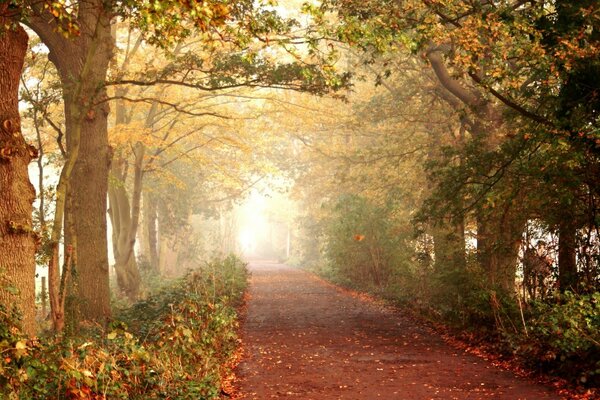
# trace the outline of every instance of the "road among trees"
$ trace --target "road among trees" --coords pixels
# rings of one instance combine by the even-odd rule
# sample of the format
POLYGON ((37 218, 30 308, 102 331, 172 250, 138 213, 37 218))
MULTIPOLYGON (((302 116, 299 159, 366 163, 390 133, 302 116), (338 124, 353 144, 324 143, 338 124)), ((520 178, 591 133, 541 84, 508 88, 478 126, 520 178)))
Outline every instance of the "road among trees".
MULTIPOLYGON (((85 0, 2 0, 0 6, 0 354, 0 398, 107 398, 148 399, 160 392, 177 399, 217 398, 230 365, 226 356, 204 372, 179 371, 166 381, 154 379, 152 362, 184 365, 162 338, 146 357, 124 354, 120 346, 147 346, 144 321, 158 321, 155 310, 136 311, 167 289, 178 292, 170 280, 200 268, 214 295, 199 299, 216 323, 196 329, 162 320, 165 329, 176 328, 186 355, 199 354, 199 366, 205 365, 204 352, 223 352, 223 343, 192 339, 194 334, 226 338, 235 348, 235 314, 228 309, 226 327, 214 302, 217 283, 239 296, 245 275, 230 255, 249 255, 304 266, 324 278, 435 316, 442 323, 489 339, 499 351, 519 359, 525 368, 565 380, 577 396, 596 399, 600 381, 600 1, 324 0, 85 0), (238 271, 215 280, 215 271, 230 261, 238 271), (109 362, 123 370, 123 385, 107 366, 109 362), (90 366, 91 353, 112 355, 90 366), (74 348, 76 342, 85 350, 75 355, 58 349, 74 348), (124 307, 132 317, 120 322, 124 307), (172 395, 171 382, 181 393, 172 395)), ((477 377, 482 365, 449 355, 435 358, 437 346, 401 318, 398 325, 365 305, 311 287, 299 273, 262 267, 254 279, 281 282, 264 293, 275 304, 251 310, 249 326, 280 340, 291 350, 272 370, 301 371, 299 361, 329 367, 315 377, 321 388, 298 381, 303 390, 373 394, 366 381, 388 396, 390 387, 431 397, 458 393, 508 395, 512 386, 499 377, 477 377), (298 358, 288 333, 314 351, 298 358), (404 342, 414 344, 414 354, 404 354, 404 342), (425 378, 431 388, 419 386, 416 377, 425 378), (302 280, 288 293, 289 280, 302 280)), ((300 392, 294 385, 275 395, 300 392)), ((259 284, 254 302, 263 301, 259 284)), ((278 354, 263 353, 265 363, 278 354)))
POLYGON ((245 358, 238 368, 240 398, 250 399, 288 398, 313 399, 371 399, 375 398, 398 399, 560 399, 547 388, 515 376, 509 372, 498 369, 486 361, 453 348, 443 342, 439 337, 406 316, 365 299, 358 298, 306 272, 281 264, 260 261, 249 264, 252 275, 247 315, 243 327, 245 358))

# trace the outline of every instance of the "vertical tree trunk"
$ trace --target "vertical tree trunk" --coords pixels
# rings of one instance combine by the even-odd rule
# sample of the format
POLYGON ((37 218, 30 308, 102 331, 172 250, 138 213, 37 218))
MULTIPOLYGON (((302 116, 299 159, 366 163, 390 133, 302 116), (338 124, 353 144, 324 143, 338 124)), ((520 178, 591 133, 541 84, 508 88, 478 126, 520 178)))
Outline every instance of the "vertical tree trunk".
MULTIPOLYGON (((28 36, 22 27, 17 26, 0 34, 0 191, 0 304, 9 309, 15 307, 22 315, 22 327, 25 333, 33 335, 35 330, 35 241, 32 229, 32 204, 35 197, 35 190, 28 177, 28 165, 32 158, 36 156, 37 151, 26 143, 21 132, 18 105, 18 94, 19 82, 27 49, 28 36)), ((9 26, 11 21, 3 17, 9 3, 2 3, 0 7, 0 25, 9 26)))
POLYGON ((490 288, 500 290, 506 295, 511 296, 515 295, 515 280, 518 261, 518 251, 526 220, 513 209, 509 203, 505 208, 493 209, 486 215, 478 215, 477 245, 478 255, 478 261, 486 273, 490 288))
POLYGON ((148 254, 151 270, 155 273, 160 273, 159 263, 160 265, 159 254, 158 239, 157 222, 158 218, 157 209, 157 202, 155 197, 151 194, 146 192, 144 195, 144 214, 145 228, 147 239, 148 254))
MULTIPOLYGON (((127 179, 127 161, 123 158, 113 165, 111 172, 113 179, 109 188, 109 197, 112 210, 110 214, 114 230, 113 234, 114 238, 115 269, 117 276, 117 282, 122 293, 132 300, 137 299, 138 294, 141 283, 141 277, 134 251, 140 218, 141 210, 144 168, 144 160, 146 148, 142 142, 137 142, 133 149, 134 162, 133 167, 133 186, 130 200, 126 189, 127 179)), ((127 109, 122 102, 118 102, 116 110, 115 126, 126 125, 131 121, 126 112, 127 109)), ((148 112, 145 124, 148 129, 152 127, 158 106, 155 101, 148 112)), ((117 97, 124 96, 127 89, 117 88, 116 93, 117 97)), ((134 52, 140 42, 138 41, 134 48, 134 52)), ((126 68, 127 58, 122 68, 126 68)))
POLYGON ((578 281, 576 257, 576 227, 571 218, 563 218, 563 219, 559 227, 559 252, 558 256, 559 278, 559 287, 561 292, 568 290, 577 291, 578 281))
POLYGON ((438 273, 443 271, 454 270, 464 270, 466 264, 465 255, 465 245, 464 224, 462 220, 458 222, 446 222, 443 227, 437 227, 433 228, 432 232, 434 239, 435 269, 438 273))
MULTIPOLYGON (((69 194, 72 207, 69 211, 73 215, 75 237, 71 237, 71 243, 76 242, 76 286, 80 316, 84 319, 103 323, 110 315, 110 306, 107 229, 106 219, 109 159, 107 131, 107 113, 102 109, 92 119, 86 118, 82 121, 67 122, 67 133, 70 125, 75 129, 79 128, 73 125, 80 123, 81 135, 80 155, 75 164, 71 179, 69 194)), ((72 103, 65 106, 77 109, 80 107, 72 103)))
POLYGON ((109 277, 106 221, 108 174, 110 159, 107 128, 108 108, 104 86, 109 63, 112 56, 113 40, 111 33, 110 17, 101 0, 91 0, 79 4, 78 18, 81 34, 75 38, 66 38, 52 26, 53 19, 48 17, 48 10, 38 9, 39 14, 30 16, 30 24, 50 50, 49 58, 56 66, 62 82, 65 113, 67 148, 79 144, 78 154, 69 178, 68 199, 66 214, 73 216, 72 232, 65 231, 65 236, 73 247, 74 295, 78 300, 72 303, 78 309, 68 312, 76 318, 104 324, 110 315, 109 277))
POLYGON ((113 229, 115 256, 115 271, 117 275, 117 282, 122 293, 132 301, 137 298, 141 282, 141 278, 135 257, 134 249, 140 212, 141 196, 142 187, 144 148, 139 142, 135 147, 135 155, 132 202, 131 207, 125 186, 125 175, 122 171, 123 166, 115 164, 112 169, 112 174, 115 179, 109 188, 110 208, 110 213, 113 229))

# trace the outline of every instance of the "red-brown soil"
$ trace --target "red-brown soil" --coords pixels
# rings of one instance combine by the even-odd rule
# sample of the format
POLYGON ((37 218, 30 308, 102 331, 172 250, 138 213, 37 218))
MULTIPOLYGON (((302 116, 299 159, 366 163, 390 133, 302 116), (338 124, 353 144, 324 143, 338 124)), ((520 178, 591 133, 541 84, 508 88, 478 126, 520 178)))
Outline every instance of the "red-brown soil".
POLYGON ((249 267, 252 272, 247 313, 242 329, 245 356, 237 369, 237 399, 274 399, 285 398, 308 399, 524 399, 532 400, 561 398, 550 389, 500 369, 477 357, 451 347, 438 336, 398 311, 356 296, 325 282, 312 274, 280 264, 265 262, 252 262, 249 267))

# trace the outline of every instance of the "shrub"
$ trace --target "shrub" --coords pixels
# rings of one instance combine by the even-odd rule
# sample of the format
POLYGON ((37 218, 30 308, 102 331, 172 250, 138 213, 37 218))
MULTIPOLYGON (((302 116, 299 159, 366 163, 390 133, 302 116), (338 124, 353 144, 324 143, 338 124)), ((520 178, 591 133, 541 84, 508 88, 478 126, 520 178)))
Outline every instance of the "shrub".
POLYGON ((13 323, 14 316, 1 312, 0 349, 3 356, 0 365, 0 398, 15 399, 45 398, 50 399, 209 399, 218 397, 222 386, 222 378, 226 374, 238 344, 236 333, 237 323, 234 306, 240 301, 247 280, 245 265, 235 256, 211 262, 163 288, 148 298, 119 313, 120 321, 115 321, 105 330, 89 331, 86 335, 68 338, 47 338, 43 342, 25 339, 13 323))
POLYGON ((540 367, 548 371, 590 386, 597 386, 600 382, 600 292, 587 295, 577 295, 566 291, 556 304, 535 303, 531 312, 532 317, 528 327, 528 336, 524 337, 517 350, 526 359, 537 363, 536 367, 540 367))
POLYGON ((404 274, 408 271, 408 265, 406 254, 410 254, 410 237, 412 230, 406 232, 406 226, 401 226, 394 215, 395 205, 393 199, 382 205, 374 204, 363 197, 352 195, 344 195, 339 197, 333 210, 333 214, 327 225, 325 250, 326 258, 329 264, 331 275, 344 284, 359 283, 361 289, 373 289, 377 291, 382 291, 388 283, 391 276, 398 276, 404 274))

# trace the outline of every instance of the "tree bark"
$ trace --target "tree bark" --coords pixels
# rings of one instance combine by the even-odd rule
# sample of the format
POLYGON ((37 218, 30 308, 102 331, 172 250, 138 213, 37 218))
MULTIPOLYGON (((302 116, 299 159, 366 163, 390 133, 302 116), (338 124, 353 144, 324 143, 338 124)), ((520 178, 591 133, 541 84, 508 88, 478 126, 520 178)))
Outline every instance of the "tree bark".
POLYGON ((481 266, 485 270, 490 288, 500 290, 506 295, 511 296, 515 295, 515 279, 518 262, 518 252, 526 220, 517 210, 511 208, 509 203, 506 207, 490 210, 486 215, 478 214, 477 245, 478 259, 481 266))
POLYGON ((147 238, 147 243, 148 257, 150 264, 151 271, 156 274, 160 273, 159 263, 160 264, 159 256, 157 224, 158 219, 157 208, 157 202, 155 196, 145 191, 143 199, 145 234, 147 238))
POLYGON ((106 199, 110 158, 107 128, 108 109, 104 84, 113 47, 109 14, 101 0, 91 0, 79 3, 78 18, 81 34, 75 38, 66 38, 55 29, 47 10, 37 10, 37 14, 32 15, 29 23, 50 50, 49 57, 58 70, 63 88, 67 143, 68 151, 78 144, 78 152, 69 181, 67 211, 73 218, 72 232, 66 236, 74 249, 73 259, 75 300, 76 309, 75 317, 104 324, 110 314, 109 277, 106 228, 106 199))
MULTIPOLYGON (((0 34, 0 118, 0 287, 0 304, 9 309, 15 308, 22 316, 22 328, 25 333, 31 335, 35 334, 35 237, 32 227, 32 204, 35 198, 35 189, 29 180, 28 165, 32 158, 37 157, 37 150, 26 143, 21 131, 18 104, 18 96, 19 82, 27 49, 28 37, 24 29, 18 25, 0 34)), ((11 21, 4 16, 9 3, 2 3, 0 7, 0 26, 10 26, 11 21)))
POLYGON ((134 249, 139 221, 142 187, 144 148, 139 142, 135 147, 134 179, 131 207, 125 185, 125 175, 121 163, 114 163, 112 170, 113 180, 109 188, 110 210, 110 215, 113 227, 113 243, 115 259, 115 271, 117 275, 117 283, 122 293, 132 301, 137 299, 141 282, 141 278, 135 256, 134 249))
POLYGON ((558 256, 559 278, 559 287, 561 292, 568 290, 577 291, 578 281, 576 254, 576 227, 571 218, 566 217, 561 220, 559 228, 559 252, 558 256))

